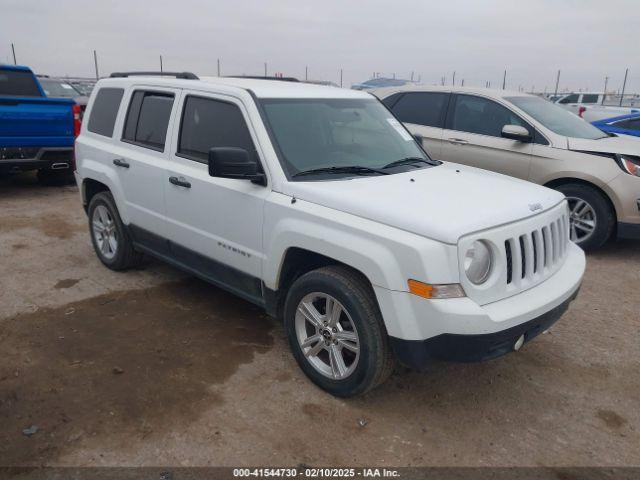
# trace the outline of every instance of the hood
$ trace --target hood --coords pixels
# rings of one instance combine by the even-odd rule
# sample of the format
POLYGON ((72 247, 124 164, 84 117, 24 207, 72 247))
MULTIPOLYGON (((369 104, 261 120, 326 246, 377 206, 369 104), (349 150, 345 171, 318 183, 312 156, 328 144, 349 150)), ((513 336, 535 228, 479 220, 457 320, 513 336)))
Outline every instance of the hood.
POLYGON ((570 137, 567 139, 569 150, 593 152, 631 155, 640 156, 640 139, 630 136, 620 137, 614 136, 595 140, 574 138, 570 137))
POLYGON ((384 176, 357 177, 332 181, 286 182, 283 193, 310 202, 378 222, 416 234, 454 245, 461 236, 536 215, 558 204, 565 197, 561 193, 535 184, 481 169, 446 162, 439 166, 384 176))

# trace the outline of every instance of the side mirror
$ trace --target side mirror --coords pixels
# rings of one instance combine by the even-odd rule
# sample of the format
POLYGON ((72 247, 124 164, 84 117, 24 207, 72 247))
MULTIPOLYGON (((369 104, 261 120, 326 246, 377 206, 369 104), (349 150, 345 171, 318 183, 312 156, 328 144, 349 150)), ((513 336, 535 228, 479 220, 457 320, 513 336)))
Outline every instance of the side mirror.
POLYGON ((531 142, 532 138, 528 130, 522 126, 516 125, 504 125, 501 132, 501 137, 513 140, 523 142, 531 142))
POLYGON ((209 149, 208 161, 209 175, 213 177, 227 178, 249 180, 254 183, 262 185, 266 185, 266 178, 264 174, 258 171, 258 163, 254 158, 250 158, 249 152, 245 149, 232 147, 219 147, 209 149))

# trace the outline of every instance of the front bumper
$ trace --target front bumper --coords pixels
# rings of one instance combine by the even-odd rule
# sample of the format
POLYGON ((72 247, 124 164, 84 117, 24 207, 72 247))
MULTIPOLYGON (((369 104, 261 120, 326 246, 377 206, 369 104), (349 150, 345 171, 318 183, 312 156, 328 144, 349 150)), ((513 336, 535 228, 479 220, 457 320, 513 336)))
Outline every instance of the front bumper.
POLYGON ((423 369, 432 359, 460 362, 473 362, 493 359, 514 351, 516 342, 523 335, 525 344, 553 325, 566 311, 571 301, 576 298, 578 291, 577 289, 572 296, 556 307, 534 319, 511 328, 494 333, 475 335, 444 334, 422 341, 403 340, 391 337, 390 342, 398 361, 405 365, 418 370, 423 369))
POLYGON ((407 292, 393 291, 374 287, 394 352, 401 361, 415 367, 424 366, 424 361, 433 358, 448 358, 466 360, 491 358, 509 351, 519 336, 525 334, 525 339, 529 340, 560 317, 576 294, 581 284, 586 265, 584 252, 575 244, 570 243, 563 265, 552 275, 540 284, 505 299, 482 305, 468 297, 451 299, 427 300, 407 292), (508 351, 500 345, 502 341, 510 343, 508 351), (421 348, 424 352, 416 353, 421 348))

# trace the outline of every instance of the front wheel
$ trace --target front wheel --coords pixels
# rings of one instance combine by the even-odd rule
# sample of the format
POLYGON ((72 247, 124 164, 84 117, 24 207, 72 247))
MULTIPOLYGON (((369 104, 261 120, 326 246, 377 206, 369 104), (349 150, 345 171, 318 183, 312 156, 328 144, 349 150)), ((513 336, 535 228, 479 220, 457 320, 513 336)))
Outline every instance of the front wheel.
POLYGON ((293 354, 301 368, 314 383, 335 396, 348 397, 364 393, 385 381, 393 370, 394 360, 377 302, 371 288, 360 274, 345 267, 329 266, 312 271, 298 278, 289 290, 285 305, 285 328, 293 354))
POLYGON ((573 183, 559 186, 555 188, 566 195, 570 212, 570 239, 585 250, 600 247, 608 240, 612 233, 615 221, 615 216, 606 198, 595 189, 587 185, 573 183))

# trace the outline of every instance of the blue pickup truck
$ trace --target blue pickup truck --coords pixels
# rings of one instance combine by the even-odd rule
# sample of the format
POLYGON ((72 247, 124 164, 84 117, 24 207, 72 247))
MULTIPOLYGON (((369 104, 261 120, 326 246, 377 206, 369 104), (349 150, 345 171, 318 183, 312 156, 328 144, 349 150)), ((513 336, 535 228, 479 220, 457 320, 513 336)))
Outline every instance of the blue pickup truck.
POLYGON ((80 129, 80 108, 72 99, 47 98, 35 75, 28 67, 0 65, 0 174, 14 173, 32 170, 38 170, 38 178, 42 181, 55 180, 71 177, 74 169, 74 141, 80 129))

